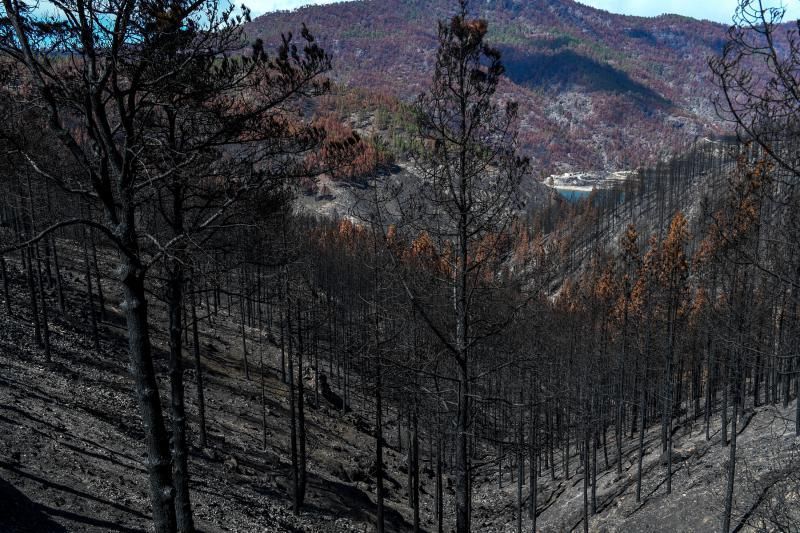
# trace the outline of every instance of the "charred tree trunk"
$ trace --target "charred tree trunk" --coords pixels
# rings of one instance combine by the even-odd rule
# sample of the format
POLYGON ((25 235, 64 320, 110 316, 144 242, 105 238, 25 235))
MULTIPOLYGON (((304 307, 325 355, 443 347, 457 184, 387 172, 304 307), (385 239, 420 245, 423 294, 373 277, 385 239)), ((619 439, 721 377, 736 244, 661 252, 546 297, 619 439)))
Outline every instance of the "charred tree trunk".
POLYGON ((144 286, 143 273, 130 258, 126 257, 122 266, 122 282, 124 297, 124 308, 128 327, 129 347, 132 374, 135 385, 140 412, 143 420, 147 458, 145 463, 149 479, 152 510, 155 529, 157 533, 170 533, 176 531, 175 505, 175 491, 173 485, 168 437, 164 422, 152 356, 152 350, 147 319, 148 311, 144 286))
POLYGON ((286 314, 288 343, 288 359, 290 420, 290 449, 292 473, 293 503, 293 512, 296 516, 300 516, 301 508, 300 493, 299 489, 300 485, 300 476, 297 445, 297 416, 295 386, 295 378, 293 358, 293 337, 291 321, 291 308, 287 306, 286 314))
MULTIPOLYGON (((97 315, 95 307, 93 292, 91 270, 87 248, 86 239, 84 239, 83 246, 83 255, 85 266, 85 273, 87 289, 87 297, 88 311, 95 350, 99 353, 100 351, 100 347, 97 320, 97 315)), ((86 232, 84 232, 84 237, 86 236, 86 232)))
POLYGON ((200 346, 195 296, 194 291, 192 286, 190 303, 191 307, 192 331, 192 342, 194 363, 196 375, 196 381, 199 427, 199 447, 204 449, 207 445, 207 438, 204 390, 203 369, 200 352, 200 346))
POLYGON ((245 298, 244 293, 245 289, 244 280, 244 267, 241 274, 240 283, 240 332, 242 344, 242 354, 245 377, 249 382, 250 378, 249 365, 248 360, 246 328, 246 321, 245 298))
POLYGON ((7 268, 6 261, 4 256, 0 256, 0 273, 2 273, 3 283, 4 305, 5 310, 8 317, 12 317, 12 312, 10 291, 9 272, 7 268))
POLYGON ((177 530, 182 533, 194 532, 190 499, 185 407, 185 395, 183 379, 183 350, 182 311, 184 276, 182 264, 178 261, 174 261, 170 269, 167 293, 169 320, 169 343, 170 347, 169 364, 169 371, 171 392, 172 452, 173 479, 175 488, 175 509, 177 530))
POLYGON ((95 277, 100 314, 100 319, 102 322, 106 321, 106 312, 104 295, 100 271, 97 256, 97 248, 93 231, 90 227, 89 231, 90 239, 90 250, 91 252, 95 277))
POLYGON ((375 421, 376 471, 376 531, 379 533, 384 533, 385 528, 384 521, 384 492, 383 479, 384 475, 383 468, 383 448, 382 415, 382 376, 381 361, 379 356, 376 366, 375 375, 375 421))
POLYGON ((52 251, 55 273, 57 297, 59 310, 62 315, 65 313, 65 299, 60 264, 55 237, 51 235, 50 238, 50 247, 52 251))
POLYGON ((301 507, 303 506, 306 490, 306 480, 307 476, 306 467, 306 439, 305 416, 305 398, 304 375, 304 360, 305 350, 301 318, 298 304, 297 313, 298 343, 298 370, 297 403, 299 454, 299 469, 298 500, 301 507))
POLYGON ((41 263, 38 245, 34 245, 36 260, 36 278, 41 305, 42 333, 43 346, 45 351, 45 360, 48 364, 52 361, 51 352, 50 335, 49 324, 48 305, 45 296, 44 284, 42 279, 43 275, 41 267, 41 263))
POLYGON ((733 414, 731 420, 731 433, 727 474, 725 504, 722 521, 721 533, 729 533, 730 529, 735 477, 736 447, 737 443, 737 425, 739 410, 740 381, 739 372, 739 365, 737 360, 732 382, 733 402, 733 414))
POLYGON ((419 496, 420 492, 419 465, 419 444, 417 404, 414 405, 412 416, 412 441, 411 446, 413 451, 412 456, 413 456, 412 465, 413 469, 412 478, 413 480, 412 489, 413 529, 414 533, 419 533, 420 529, 420 500, 419 496))

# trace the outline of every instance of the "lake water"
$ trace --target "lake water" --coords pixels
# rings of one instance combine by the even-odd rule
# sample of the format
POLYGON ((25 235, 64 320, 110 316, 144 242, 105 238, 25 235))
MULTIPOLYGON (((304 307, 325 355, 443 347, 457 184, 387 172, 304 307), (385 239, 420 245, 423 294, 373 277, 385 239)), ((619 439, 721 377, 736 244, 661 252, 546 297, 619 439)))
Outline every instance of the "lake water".
POLYGON ((558 193, 569 202, 577 202, 583 200, 588 199, 591 193, 590 191, 575 190, 567 189, 557 189, 558 193))

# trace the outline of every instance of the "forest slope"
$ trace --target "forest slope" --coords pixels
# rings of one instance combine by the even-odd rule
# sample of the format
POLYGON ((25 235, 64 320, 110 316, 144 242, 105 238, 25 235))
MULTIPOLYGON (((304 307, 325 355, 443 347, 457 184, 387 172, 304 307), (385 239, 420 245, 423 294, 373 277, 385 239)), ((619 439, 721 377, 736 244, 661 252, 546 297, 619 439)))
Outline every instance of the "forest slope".
MULTIPOLYGON (((54 364, 46 365, 32 340, 30 314, 25 305, 24 282, 18 265, 11 264, 15 316, 0 313, 0 529, 3 533, 86 531, 149 531, 151 526, 141 427, 128 370, 124 323, 115 304, 108 305, 107 319, 101 328, 101 353, 96 352, 86 331, 86 307, 82 305, 80 262, 65 274, 69 308, 82 310, 65 318, 55 316, 51 328, 54 364)), ((304 514, 298 518, 291 513, 287 388, 277 373, 279 350, 264 337, 257 343, 258 332, 248 329, 255 356, 264 355, 264 419, 268 444, 265 450, 262 437, 261 383, 256 369, 247 381, 241 368, 241 338, 233 317, 223 311, 217 317, 200 323, 209 443, 206 450, 197 448, 197 410, 194 370, 187 370, 187 407, 192 437, 190 466, 195 520, 200 531, 300 531, 319 532, 364 531, 375 519, 368 468, 374 439, 358 408, 344 415, 323 400, 318 408, 309 400, 308 424, 309 485, 304 514)), ((160 389, 168 392, 164 317, 155 304, 153 330, 160 389)), ((406 521, 393 507, 408 513, 398 482, 388 488, 387 531, 407 531, 406 521)), ((391 479, 400 479, 397 467, 400 455, 389 449, 385 457, 391 479)), ((116 301, 119 296, 107 291, 107 301, 116 301)))
MULTIPOLYGON (((150 525, 140 426, 127 370, 124 333, 116 307, 110 304, 102 332, 102 353, 96 353, 84 327, 86 309, 66 318, 56 318, 51 326, 55 363, 46 366, 31 339, 29 312, 16 304, 14 317, 0 316, 0 529, 5 532, 146 531, 150 525)), ((246 328, 251 345, 251 381, 243 378, 240 335, 235 314, 223 308, 215 318, 204 318, 208 309, 201 307, 201 346, 205 368, 209 445, 204 451, 193 445, 190 463, 195 516, 200 531, 338 532, 371 530, 374 519, 374 481, 371 470, 374 441, 368 412, 353 398, 353 411, 345 414, 323 399, 317 408, 309 399, 309 491, 306 509, 300 519, 291 514, 287 391, 279 376, 279 352, 269 332, 246 328), (258 364, 264 356, 264 412, 258 364)), ((613 449, 599 449, 598 514, 591 519, 590 531, 707 531, 716 528, 729 448, 720 445, 718 417, 713 417, 710 440, 706 440, 702 421, 683 417, 675 427, 675 490, 669 497, 663 493, 664 465, 658 426, 649 428, 645 442, 643 503, 635 503, 637 439, 625 439, 623 476, 616 477, 613 449), (603 468, 604 451, 611 457, 603 468)), ((770 406, 747 410, 741 420, 739 443, 740 465, 734 517, 735 521, 762 508, 782 486, 774 481, 800 465, 800 441, 792 435, 792 405, 785 409, 770 406)), ((581 526, 583 476, 577 450, 571 450, 569 479, 562 479, 561 464, 552 479, 546 467, 539 481, 539 527, 541 531, 569 531, 581 526)), ((479 531, 515 531, 516 484, 512 482, 513 465, 504 463, 502 484, 498 486, 497 465, 491 462, 476 471, 474 514, 479 531)), ((389 531, 410 531, 404 446, 395 413, 385 418, 389 531)), ((430 453, 422 453, 421 499, 425 530, 432 530, 433 478, 430 453)), ((158 305, 154 306, 154 338, 162 390, 168 390, 165 374, 165 333, 158 305)), ((65 276, 71 306, 80 310, 81 265, 77 261, 65 276)), ((189 420, 193 435, 196 431, 197 417, 193 370, 187 371, 189 420)), ((15 302, 25 302, 21 273, 15 264, 11 267, 15 302)), ((445 511, 451 513, 452 484, 445 483, 445 511)), ((313 379, 308 372, 309 390, 313 390, 313 379)))
MULTIPOLYGON (((674 427, 673 474, 673 493, 666 495, 666 459, 662 452, 659 427, 651 427, 645 434, 644 476, 641 503, 636 502, 637 458, 637 439, 627 439, 623 448, 623 474, 618 478, 614 464, 613 435, 608 436, 608 449, 601 447, 598 453, 598 513, 590 518, 589 531, 618 532, 699 533, 718 530, 719 518, 722 512, 730 447, 720 445, 720 422, 713 423, 707 441, 703 421, 690 419, 674 427)), ((785 409, 779 405, 756 408, 744 414, 740 422, 737 445, 737 479, 732 523, 735 531, 760 531, 752 527, 782 505, 795 505, 799 494, 792 484, 800 470, 800 438, 794 436, 794 402, 785 409)), ((537 528, 543 532, 582 531, 583 479, 579 458, 576 454, 570 470, 577 473, 565 481, 558 473, 553 480, 546 467, 539 481, 539 512, 537 528)), ((516 485, 507 469, 502 487, 498 487, 498 478, 495 472, 487 475, 475 495, 475 516, 481 532, 516 532, 514 516, 516 485), (505 520, 498 524, 498 516, 505 520)), ((782 531, 779 527, 766 521, 766 531, 782 531)), ((529 494, 526 488, 524 492, 526 506, 529 494)))

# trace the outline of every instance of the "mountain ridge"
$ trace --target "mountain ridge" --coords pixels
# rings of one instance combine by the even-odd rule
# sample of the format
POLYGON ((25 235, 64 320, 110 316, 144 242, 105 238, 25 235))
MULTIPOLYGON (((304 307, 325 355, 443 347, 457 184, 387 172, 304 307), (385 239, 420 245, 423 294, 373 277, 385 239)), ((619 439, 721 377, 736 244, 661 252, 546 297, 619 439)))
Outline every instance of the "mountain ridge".
MULTIPOLYGON (((698 137, 714 137, 726 133, 726 124, 717 116, 711 99, 716 89, 707 66, 708 58, 722 50, 726 29, 722 24, 675 15, 648 18, 614 14, 568 0, 543 0, 531 3, 508 0, 491 0, 471 6, 472 15, 489 21, 489 41, 501 51, 508 72, 498 96, 521 102, 520 138, 523 151, 532 158, 538 176, 576 170, 625 170, 650 164, 680 150, 698 137)), ((247 34, 274 47, 283 33, 306 23, 334 60, 333 79, 342 85, 387 93, 409 102, 427 87, 435 60, 437 20, 447 20, 455 11, 456 3, 442 0, 392 0, 381 2, 357 1, 304 7, 292 12, 275 12, 258 17, 246 27, 247 34)))

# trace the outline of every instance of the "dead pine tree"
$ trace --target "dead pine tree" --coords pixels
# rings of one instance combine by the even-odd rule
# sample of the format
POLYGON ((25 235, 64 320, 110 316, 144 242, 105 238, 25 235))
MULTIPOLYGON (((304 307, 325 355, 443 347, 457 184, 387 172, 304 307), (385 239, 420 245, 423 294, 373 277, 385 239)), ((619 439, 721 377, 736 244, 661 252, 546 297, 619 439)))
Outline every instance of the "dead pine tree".
MULTIPOLYGON (((486 43, 488 27, 486 21, 470 19, 466 0, 461 0, 457 14, 449 21, 439 23, 436 63, 430 91, 420 96, 415 106, 420 144, 426 148, 413 156, 420 175, 414 194, 403 200, 407 222, 430 236, 434 249, 447 254, 442 260, 448 264, 441 276, 443 293, 453 295, 445 321, 434 312, 434 305, 413 281, 406 280, 404 285, 417 312, 432 334, 442 343, 454 369, 457 386, 455 421, 455 510, 456 532, 463 533, 470 531, 470 474, 469 441, 471 401, 473 339, 480 333, 471 319, 476 291, 485 290, 481 297, 490 298, 497 287, 483 286, 480 274, 483 260, 487 269, 496 256, 490 250, 500 242, 492 236, 503 232, 511 223, 510 210, 515 203, 519 182, 528 168, 528 160, 516 156, 516 128, 517 106, 513 103, 499 105, 494 102, 494 95, 504 71, 499 52, 486 43), (478 246, 483 246, 484 254, 477 254, 478 246)), ((498 316, 509 311, 499 302, 498 316)))

